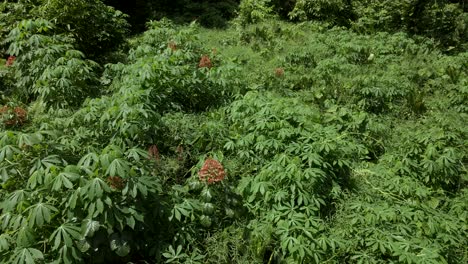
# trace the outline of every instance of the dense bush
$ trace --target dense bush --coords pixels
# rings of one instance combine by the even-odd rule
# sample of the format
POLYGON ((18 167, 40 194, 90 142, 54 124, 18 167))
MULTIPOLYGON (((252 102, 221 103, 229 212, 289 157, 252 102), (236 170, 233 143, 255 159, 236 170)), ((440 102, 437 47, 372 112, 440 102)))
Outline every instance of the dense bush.
POLYGON ((436 1, 414 0, 408 1, 404 0, 390 1, 368 0, 363 1, 341 0, 307 0, 277 1, 273 0, 263 1, 254 1, 244 0, 239 7, 239 18, 247 23, 256 22, 267 14, 278 14, 284 19, 295 21, 309 21, 313 20, 326 21, 332 26, 336 25, 350 27, 361 33, 375 33, 381 31, 395 32, 400 31, 432 38, 442 46, 450 50, 455 47, 459 50, 466 48, 468 36, 468 17, 466 4, 462 1, 436 1))
POLYGON ((230 112, 233 124, 231 130, 231 139, 225 144, 225 149, 231 151, 241 160, 245 173, 238 188, 246 200, 245 206, 254 217, 249 224, 252 245, 259 255, 264 256, 266 249, 271 249, 274 258, 284 258, 287 262, 298 261, 310 262, 314 259, 315 237, 323 231, 324 220, 334 211, 334 201, 344 189, 350 188, 352 184, 349 178, 351 164, 366 155, 366 150, 346 134, 340 135, 335 127, 322 123, 319 111, 297 98, 284 98, 275 94, 247 93, 243 99, 233 103, 230 112))
POLYGON ((140 32, 144 31, 146 21, 153 19, 160 19, 165 17, 169 18, 178 23, 185 23, 197 20, 202 26, 212 28, 225 28, 230 20, 235 16, 239 0, 176 0, 168 1, 170 0, 132 1, 105 0, 104 2, 122 11, 130 16, 129 19, 132 25, 134 32, 140 32))
POLYGON ((14 62, 11 63, 12 73, 14 81, 14 90, 9 92, 14 96, 26 102, 37 99, 41 100, 48 106, 57 108, 58 107, 79 106, 86 97, 99 94, 96 85, 97 79, 93 72, 97 65, 96 63, 84 59, 84 55, 80 51, 74 50, 72 44, 74 40, 62 35, 53 35, 54 26, 46 20, 40 19, 36 20, 25 20, 20 22, 10 33, 6 41, 11 43, 7 52, 13 56, 16 56, 14 62))
MULTIPOLYGON (((25 1, 4 1, 0 6, 2 13, 0 17, 0 25, 2 25, 0 32, 0 36, 2 39, 15 27, 23 20, 32 19, 43 19, 54 24, 53 32, 56 34, 63 34, 74 39, 74 46, 88 57, 101 60, 105 59, 105 55, 114 50, 124 42, 125 34, 127 34, 129 25, 126 21, 126 17, 123 13, 103 4, 101 0, 85 1, 54 1, 29 0, 25 1)), ((1 50, 3 54, 6 50, 1 50)))
POLYGON ((0 5, 0 39, 3 39, 0 42, 0 50, 1 54, 5 54, 8 47, 8 44, 3 41, 4 39, 17 24, 19 21, 24 20, 30 19, 34 17, 31 13, 32 9, 37 5, 39 1, 32 0, 30 1, 16 1, 4 0, 0 5))
MULTIPOLYGON (((37 35, 38 32, 46 32, 52 27, 45 21, 24 21, 10 34, 12 54, 25 57, 15 61, 21 85, 39 93, 38 99, 58 110, 48 112, 52 118, 36 113, 37 127, 31 133, 27 127, 21 132, 3 131, 1 153, 2 171, 2 195, 8 202, 2 203, 2 262, 27 263, 40 259, 70 263, 92 259, 97 262, 104 262, 127 257, 137 258, 138 252, 146 257, 153 255, 166 246, 164 238, 161 242, 151 241, 156 236, 162 235, 161 230, 146 224, 159 222, 172 225, 167 216, 173 203, 179 203, 176 194, 161 193, 163 181, 156 175, 167 176, 171 171, 171 161, 158 170, 160 162, 157 147, 158 118, 163 112, 174 110, 201 111, 225 102, 229 95, 236 90, 235 67, 217 60, 213 53, 211 67, 205 68, 198 63, 204 53, 203 48, 194 37, 195 26, 179 31, 167 22, 153 22, 151 30, 135 42, 136 48, 129 54, 129 65, 111 65, 105 75, 104 83, 112 82, 108 89, 109 95, 85 101, 81 109, 70 115, 63 108, 72 102, 82 104, 77 98, 69 97, 72 92, 78 92, 79 87, 74 87, 76 79, 69 81, 70 86, 63 85, 54 90, 55 94, 43 93, 41 89, 55 87, 50 83, 42 83, 57 78, 58 83, 65 78, 84 78, 86 72, 74 73, 75 68, 82 71, 86 70, 86 61, 81 61, 77 51, 69 50, 70 46, 55 42, 60 36, 37 35), (72 59, 63 65, 55 65, 54 60, 65 60, 59 57, 62 52, 66 55, 77 54, 78 58, 72 59), (55 72, 72 74, 64 77, 55 77, 55 72), (141 66, 152 62, 147 71, 141 71, 141 66), (36 248, 44 243, 47 248, 41 252, 36 248), (151 145, 149 153, 141 149, 151 145), (70 101, 62 101, 61 96, 66 96, 70 101), (43 59, 52 60, 44 66, 43 59), (84 65, 76 67, 73 60, 84 65), (41 52, 48 47, 52 52, 41 52), (61 90, 70 87, 73 91, 61 90)), ((174 232, 178 232, 183 226, 174 225, 174 232)), ((174 220, 182 220, 178 213, 174 220)), ((86 89, 91 86, 81 83, 86 89)))
POLYGON ((391 31, 397 31, 402 30, 413 34, 417 34, 433 38, 441 43, 444 47, 459 46, 461 49, 466 48, 466 42, 468 38, 468 15, 466 9, 466 4, 461 1, 422 1, 418 0, 410 1, 352 1, 358 18, 353 27, 360 32, 391 31))
POLYGON ((301 20, 299 21, 318 19, 316 20, 321 20, 333 22, 334 24, 343 25, 349 24, 349 22, 353 17, 353 11, 352 6, 350 0, 335 0, 331 1, 323 0, 297 0, 295 4, 294 9, 289 13, 289 17, 293 20, 301 20))
MULTIPOLYGON (((467 52, 449 55, 438 49, 438 42, 422 37, 410 37, 409 33, 370 33, 365 35, 343 28, 329 28, 337 19, 348 18, 339 12, 324 18, 318 11, 349 2, 306 1, 309 18, 324 19, 327 23, 316 22, 286 23, 273 19, 278 1, 242 1, 239 18, 226 30, 209 30, 195 24, 178 25, 166 19, 148 22, 145 33, 130 38, 117 63, 102 65, 87 59, 73 36, 59 23, 35 17, 41 5, 1 15, 10 19, 25 10, 32 18, 15 21, 4 40, 9 54, 1 61, 0 136, 0 263, 355 263, 467 263, 467 246, 468 120, 466 103, 468 73, 467 52)), ((95 21, 115 21, 98 17, 95 21)))
POLYGON ((129 26, 125 19, 126 15, 121 12, 103 4, 101 0, 81 0, 77 1, 75 0, 55 1, 45 1, 39 8, 38 15, 42 18, 52 21, 57 25, 57 33, 68 33, 72 35, 76 42, 76 48, 84 53, 89 57, 98 57, 108 52, 113 50, 123 42, 129 26))

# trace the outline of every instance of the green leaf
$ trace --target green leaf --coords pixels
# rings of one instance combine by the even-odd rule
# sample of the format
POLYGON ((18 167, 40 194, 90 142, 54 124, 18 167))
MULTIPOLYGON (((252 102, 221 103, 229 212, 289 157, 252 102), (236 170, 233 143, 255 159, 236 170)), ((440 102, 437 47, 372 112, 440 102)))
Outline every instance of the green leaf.
POLYGON ((65 223, 58 227, 52 234, 49 239, 49 242, 54 241, 52 249, 56 250, 63 244, 67 247, 72 247, 73 245, 73 240, 77 240, 81 238, 80 232, 80 228, 73 225, 73 224, 69 223, 65 223))
POLYGON ((32 206, 26 209, 30 211, 29 218, 29 227, 32 228, 36 226, 38 227, 42 227, 44 223, 50 223, 52 217, 52 213, 58 212, 58 209, 53 206, 50 204, 43 203, 39 203, 32 206))
POLYGON ((93 237, 95 233, 96 232, 98 231, 100 227, 100 223, 97 221, 96 221, 89 219, 85 219, 82 225, 81 232, 82 233, 84 237, 93 237))
POLYGON ((102 179, 98 178, 94 178, 87 183, 85 187, 83 187, 81 194, 88 197, 90 200, 94 200, 96 198, 100 198, 102 197, 104 192, 108 193, 112 191, 111 190, 107 183, 102 180, 102 179))
POLYGON ((0 234, 0 252, 4 252, 8 250, 9 250, 10 246, 11 237, 7 234, 0 234))
POLYGON ((92 152, 91 152, 82 157, 78 163, 78 166, 82 166, 94 168, 99 162, 99 158, 97 154, 92 152))
POLYGON ((84 253, 88 251, 91 247, 90 243, 86 240, 88 239, 82 239, 78 241, 77 241, 76 245, 77 247, 80 251, 80 252, 84 253))
POLYGON ((127 216, 127 225, 131 227, 133 230, 135 226, 135 218, 133 216, 129 216, 128 218, 127 216))
POLYGON ((19 229, 16 239, 16 244, 18 248, 31 246, 34 244, 35 240, 35 236, 32 229, 28 227, 24 227, 24 226, 19 229))
POLYGON ((131 158, 135 160, 136 161, 140 161, 141 158, 146 159, 148 159, 148 152, 145 150, 138 148, 132 148, 128 150, 126 154, 127 158, 131 158))
POLYGON ((130 169, 127 161, 123 160, 116 158, 118 159, 114 159, 110 164, 106 172, 106 175, 113 176, 117 176, 117 175, 123 178, 126 178, 128 175, 130 169))
POLYGON ((38 186, 44 183, 45 175, 45 171, 42 169, 41 169, 34 171, 34 173, 29 177, 28 182, 28 187, 32 189, 36 188, 36 186, 38 186))
POLYGON ((111 250, 115 252, 118 256, 123 257, 127 256, 130 252, 131 248, 128 240, 127 240, 115 233, 111 235, 110 246, 111 250))
POLYGON ((42 140, 42 135, 38 133, 32 134, 31 134, 22 133, 18 134, 18 147, 31 146, 32 146, 41 142, 42 140))
POLYGON ((42 252, 36 249, 32 248, 21 248, 23 249, 16 250, 9 261, 13 264, 34 264, 38 262, 40 260, 44 259, 42 252))
POLYGON ((4 202, 3 204, 4 210, 9 211, 13 211, 16 206, 24 201, 29 198, 29 192, 28 192, 24 190, 16 190, 8 196, 7 197, 4 202))
POLYGON ((80 177, 78 174, 69 172, 63 172, 53 178, 52 183, 52 190, 56 191, 60 191, 63 187, 69 189, 73 188, 73 184, 72 182, 76 180, 80 177))
POLYGON ((13 155, 16 154, 21 153, 20 149, 17 148, 11 145, 4 145, 0 151, 0 162, 4 161, 5 159, 7 160, 11 160, 13 159, 13 155))
POLYGON ((101 214, 102 212, 103 214, 104 209, 104 205, 101 199, 97 199, 96 202, 96 206, 97 212, 101 214))

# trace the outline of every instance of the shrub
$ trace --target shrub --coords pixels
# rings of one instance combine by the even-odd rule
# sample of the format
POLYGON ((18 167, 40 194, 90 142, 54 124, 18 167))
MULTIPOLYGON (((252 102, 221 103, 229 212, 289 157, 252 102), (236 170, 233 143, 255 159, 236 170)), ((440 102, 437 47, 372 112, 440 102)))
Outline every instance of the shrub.
POLYGON ((347 0, 331 0, 333 1, 325 0, 297 0, 295 4, 294 9, 289 13, 289 17, 293 20, 299 21, 314 20, 330 21, 331 22, 338 25, 348 25, 350 20, 354 17, 351 1, 347 0))
POLYGON ((245 174, 238 187, 246 202, 246 206, 255 218, 250 221, 251 243, 260 256, 270 249, 271 257, 282 258, 289 262, 312 261, 317 253, 309 249, 318 246, 313 238, 321 233, 323 222, 333 210, 333 200, 339 197, 341 191, 353 185, 348 177, 351 164, 366 154, 366 150, 354 142, 347 134, 339 135, 335 127, 322 124, 319 111, 298 98, 285 98, 273 93, 260 94, 250 91, 242 98, 231 105, 230 113, 233 137, 226 143, 225 148, 238 158, 243 165, 245 174))
POLYGON ((26 123, 28 114, 27 112, 24 108, 17 106, 13 107, 5 105, 5 106, 1 107, 0 110, 0 115, 4 125, 8 127, 20 126, 26 123))
POLYGON ((42 100, 49 106, 54 108, 75 107, 81 104, 86 97, 99 94, 93 86, 96 84, 96 77, 92 71, 97 67, 96 63, 84 59, 84 55, 80 52, 73 49, 72 40, 62 35, 50 35, 49 32, 54 28, 52 24, 44 20, 40 19, 38 20, 27 20, 20 22, 16 28, 11 31, 7 39, 10 44, 8 52, 16 57, 14 64, 13 71, 16 89, 13 93, 26 103, 39 97, 42 100))
POLYGON ((123 43, 126 34, 128 33, 129 25, 126 21, 127 16, 121 12, 111 7, 106 5, 101 0, 59 0, 45 1, 40 7, 38 11, 39 17, 55 22, 56 26, 56 33, 67 33, 72 35, 76 42, 76 48, 84 53, 87 57, 98 58, 113 50, 123 43))
POLYGON ((271 6, 270 0, 263 0, 259 1, 251 0, 241 0, 239 7, 238 23, 243 27, 250 24, 261 22, 267 19, 272 17, 272 12, 273 10, 271 6))
POLYGON ((353 25, 355 29, 361 32, 392 31, 406 31, 413 34, 421 35, 432 38, 438 41, 442 46, 447 48, 451 46, 459 47, 461 51, 466 45, 466 41, 468 32, 467 15, 462 3, 451 3, 455 1, 378 1, 371 0, 367 1, 352 1, 358 18, 353 25))

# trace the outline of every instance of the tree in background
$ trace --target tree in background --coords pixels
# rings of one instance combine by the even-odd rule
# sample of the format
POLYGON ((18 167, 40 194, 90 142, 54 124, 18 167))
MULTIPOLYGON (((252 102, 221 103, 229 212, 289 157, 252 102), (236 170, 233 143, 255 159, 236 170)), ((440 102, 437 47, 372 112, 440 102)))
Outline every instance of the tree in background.
POLYGON ((129 20, 132 25, 133 32, 140 32, 144 30, 146 21, 153 19, 159 20, 164 17, 170 18, 176 22, 183 23, 190 22, 196 20, 203 26, 214 28, 218 28, 227 26, 227 22, 236 15, 236 11, 240 0, 225 0, 221 1, 217 0, 158 0, 144 1, 140 0, 132 1, 105 0, 104 2, 122 11, 130 16, 129 20))
MULTIPOLYGON (((75 39, 74 47, 83 52, 87 57, 95 59, 103 56, 116 48, 123 43, 129 28, 129 24, 126 20, 127 16, 120 11, 116 10, 112 7, 106 5, 100 0, 36 0, 14 1, 8 0, 0 4, 0 38, 4 40, 7 34, 22 20, 39 18, 47 20, 55 24, 54 32, 58 34, 67 34, 75 39)), ((5 53, 8 48, 3 41, 1 48, 2 53, 5 53)))
POLYGON ((47 0, 41 5, 38 11, 39 16, 54 22, 61 33, 71 33, 76 40, 76 47, 90 57, 98 57, 109 51, 113 50, 123 42, 129 28, 129 23, 125 20, 127 16, 120 11, 116 10, 112 7, 105 5, 101 0, 47 0))

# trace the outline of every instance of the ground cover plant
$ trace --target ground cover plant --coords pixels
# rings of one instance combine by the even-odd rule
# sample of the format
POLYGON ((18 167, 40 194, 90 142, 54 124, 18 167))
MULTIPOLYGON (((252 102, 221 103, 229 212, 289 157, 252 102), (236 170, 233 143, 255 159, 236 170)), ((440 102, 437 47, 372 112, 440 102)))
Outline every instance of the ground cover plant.
MULTIPOLYGON (((137 34, 142 22, 106 5, 114 1, 73 1, 62 11, 59 1, 6 1, 0 5, 1 58, 0 65, 0 263, 404 263, 468 263, 468 55, 466 49, 466 7, 463 1, 373 1, 239 1, 218 2, 238 10, 234 20, 220 22, 219 6, 210 6, 211 1, 190 1, 190 6, 158 19, 171 10, 165 1, 148 1, 146 13, 156 12, 155 7, 166 6, 137 34), (212 10, 200 20, 181 25, 193 11, 212 10), (214 26, 219 22, 224 28, 208 29, 199 24, 214 26), (86 25, 95 20, 90 31, 86 25)), ((129 15, 141 12, 137 7, 129 15)))

